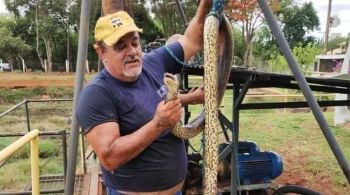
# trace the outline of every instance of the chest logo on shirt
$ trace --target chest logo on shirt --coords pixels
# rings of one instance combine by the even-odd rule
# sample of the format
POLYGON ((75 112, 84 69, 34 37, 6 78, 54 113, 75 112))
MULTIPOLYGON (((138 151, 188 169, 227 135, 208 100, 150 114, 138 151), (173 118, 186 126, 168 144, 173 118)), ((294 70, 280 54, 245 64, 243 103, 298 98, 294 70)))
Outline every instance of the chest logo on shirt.
POLYGON ((157 91, 158 94, 162 99, 165 95, 166 97, 166 95, 168 91, 167 92, 167 87, 164 85, 162 85, 157 91))

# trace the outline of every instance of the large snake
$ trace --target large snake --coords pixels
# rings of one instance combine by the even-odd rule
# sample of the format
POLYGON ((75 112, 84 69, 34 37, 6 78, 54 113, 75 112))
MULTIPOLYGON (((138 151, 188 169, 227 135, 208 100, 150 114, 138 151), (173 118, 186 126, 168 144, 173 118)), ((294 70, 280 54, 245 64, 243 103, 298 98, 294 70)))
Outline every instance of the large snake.
MULTIPOLYGON (((214 98, 218 105, 220 105, 222 101, 230 74, 232 62, 233 47, 232 44, 233 43, 231 26, 227 18, 224 16, 224 22, 220 23, 219 32, 220 36, 213 37, 212 35, 207 35, 207 40, 210 39, 216 44, 218 44, 218 47, 214 49, 205 45, 204 46, 208 52, 208 58, 212 59, 216 66, 217 70, 215 74, 217 74, 214 79, 218 82, 217 87, 215 87, 215 98, 214 98), (214 50, 219 51, 214 53, 214 50)), ((172 129, 172 133, 176 136, 180 138, 187 139, 191 138, 197 135, 204 130, 205 124, 205 108, 197 117, 187 124, 183 125, 181 121, 172 129)), ((168 93, 165 100, 166 102, 178 98, 178 90, 179 84, 177 79, 174 75, 169 73, 164 73, 164 82, 168 89, 168 93)), ((208 67, 205 71, 205 74, 211 74, 212 70, 208 67)), ((211 83, 210 79, 207 83, 211 83)), ((210 28, 209 26, 206 28, 210 28)), ((207 92, 207 88, 205 91, 207 92)))
MULTIPOLYGON (((209 15, 206 19, 204 27, 204 78, 205 100, 205 108, 198 117, 197 117, 187 125, 183 125, 180 121, 171 132, 179 138, 190 138, 195 136, 204 130, 204 165, 203 194, 211 195, 217 193, 217 180, 218 158, 218 139, 217 134, 220 127, 218 116, 218 108, 222 101, 230 74, 233 56, 233 44, 231 26, 227 18, 223 16, 223 22, 220 23, 218 18, 213 15, 209 15)), ((177 98, 178 82, 172 74, 165 73, 164 78, 164 82, 168 89, 168 94, 166 98, 166 101, 177 98)))

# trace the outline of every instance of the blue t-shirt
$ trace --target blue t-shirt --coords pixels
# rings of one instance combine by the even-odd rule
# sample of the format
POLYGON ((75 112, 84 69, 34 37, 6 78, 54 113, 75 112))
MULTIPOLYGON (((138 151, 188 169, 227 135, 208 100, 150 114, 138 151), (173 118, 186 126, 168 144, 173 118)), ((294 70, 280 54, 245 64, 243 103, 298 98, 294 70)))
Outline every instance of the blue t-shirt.
MULTIPOLYGON (((152 119, 155 114, 156 109, 159 102, 165 99, 167 91, 163 81, 164 72, 179 73, 181 69, 181 65, 176 62, 167 52, 164 47, 162 47, 144 55, 142 72, 137 80, 131 83, 122 82, 113 77, 105 70, 101 71, 82 91, 79 100, 77 108, 77 118, 85 134, 87 134, 94 126, 107 122, 118 122, 121 136, 131 134, 152 119)), ((102 168, 104 182, 109 188, 127 191, 158 191, 170 188, 185 179, 187 164, 187 160, 185 148, 183 140, 176 137, 168 129, 164 132, 148 147, 136 157, 112 172, 102 168)), ((178 42, 168 46, 179 59, 183 59, 184 54, 181 46, 178 42)))

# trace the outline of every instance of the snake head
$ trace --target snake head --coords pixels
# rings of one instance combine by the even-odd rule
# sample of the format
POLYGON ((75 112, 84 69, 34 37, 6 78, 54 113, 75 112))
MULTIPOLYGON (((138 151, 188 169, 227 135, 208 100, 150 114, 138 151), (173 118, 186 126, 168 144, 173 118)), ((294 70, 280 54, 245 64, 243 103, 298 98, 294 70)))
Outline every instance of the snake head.
POLYGON ((173 94, 177 94, 178 89, 179 85, 178 81, 175 75, 174 75, 170 73, 165 73, 164 76, 164 83, 168 89, 168 93, 173 94))

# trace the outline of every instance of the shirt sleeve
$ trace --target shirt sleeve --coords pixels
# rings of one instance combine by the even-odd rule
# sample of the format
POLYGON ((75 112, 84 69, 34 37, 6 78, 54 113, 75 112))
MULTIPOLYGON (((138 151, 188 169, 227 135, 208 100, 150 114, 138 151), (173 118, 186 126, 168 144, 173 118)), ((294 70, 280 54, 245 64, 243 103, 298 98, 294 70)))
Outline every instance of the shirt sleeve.
POLYGON ((77 107, 76 117, 85 135, 94 127, 100 124, 107 122, 118 122, 118 114, 112 98, 113 96, 109 94, 107 90, 99 86, 91 85, 83 89, 80 95, 77 107))
POLYGON ((168 52, 164 47, 165 53, 165 58, 164 60, 166 61, 165 66, 166 71, 169 72, 176 74, 176 73, 180 73, 181 70, 183 65, 180 63, 178 62, 184 62, 184 52, 182 47, 180 43, 178 42, 176 42, 172 44, 165 46, 168 48, 168 52), (173 57, 170 53, 174 54, 173 57))
MULTIPOLYGON (((167 72, 175 74, 180 73, 182 69, 182 65, 179 61, 183 62, 184 58, 184 52, 182 47, 180 43, 179 42, 175 42, 166 46, 169 50, 173 53, 174 57, 166 50, 165 46, 159 48, 150 52, 150 53, 145 54, 145 58, 144 59, 147 63, 145 64, 153 65, 158 64, 162 66, 158 67, 159 69, 165 70, 165 72, 167 72)), ((157 68, 155 67, 153 66, 152 68, 157 68)))

